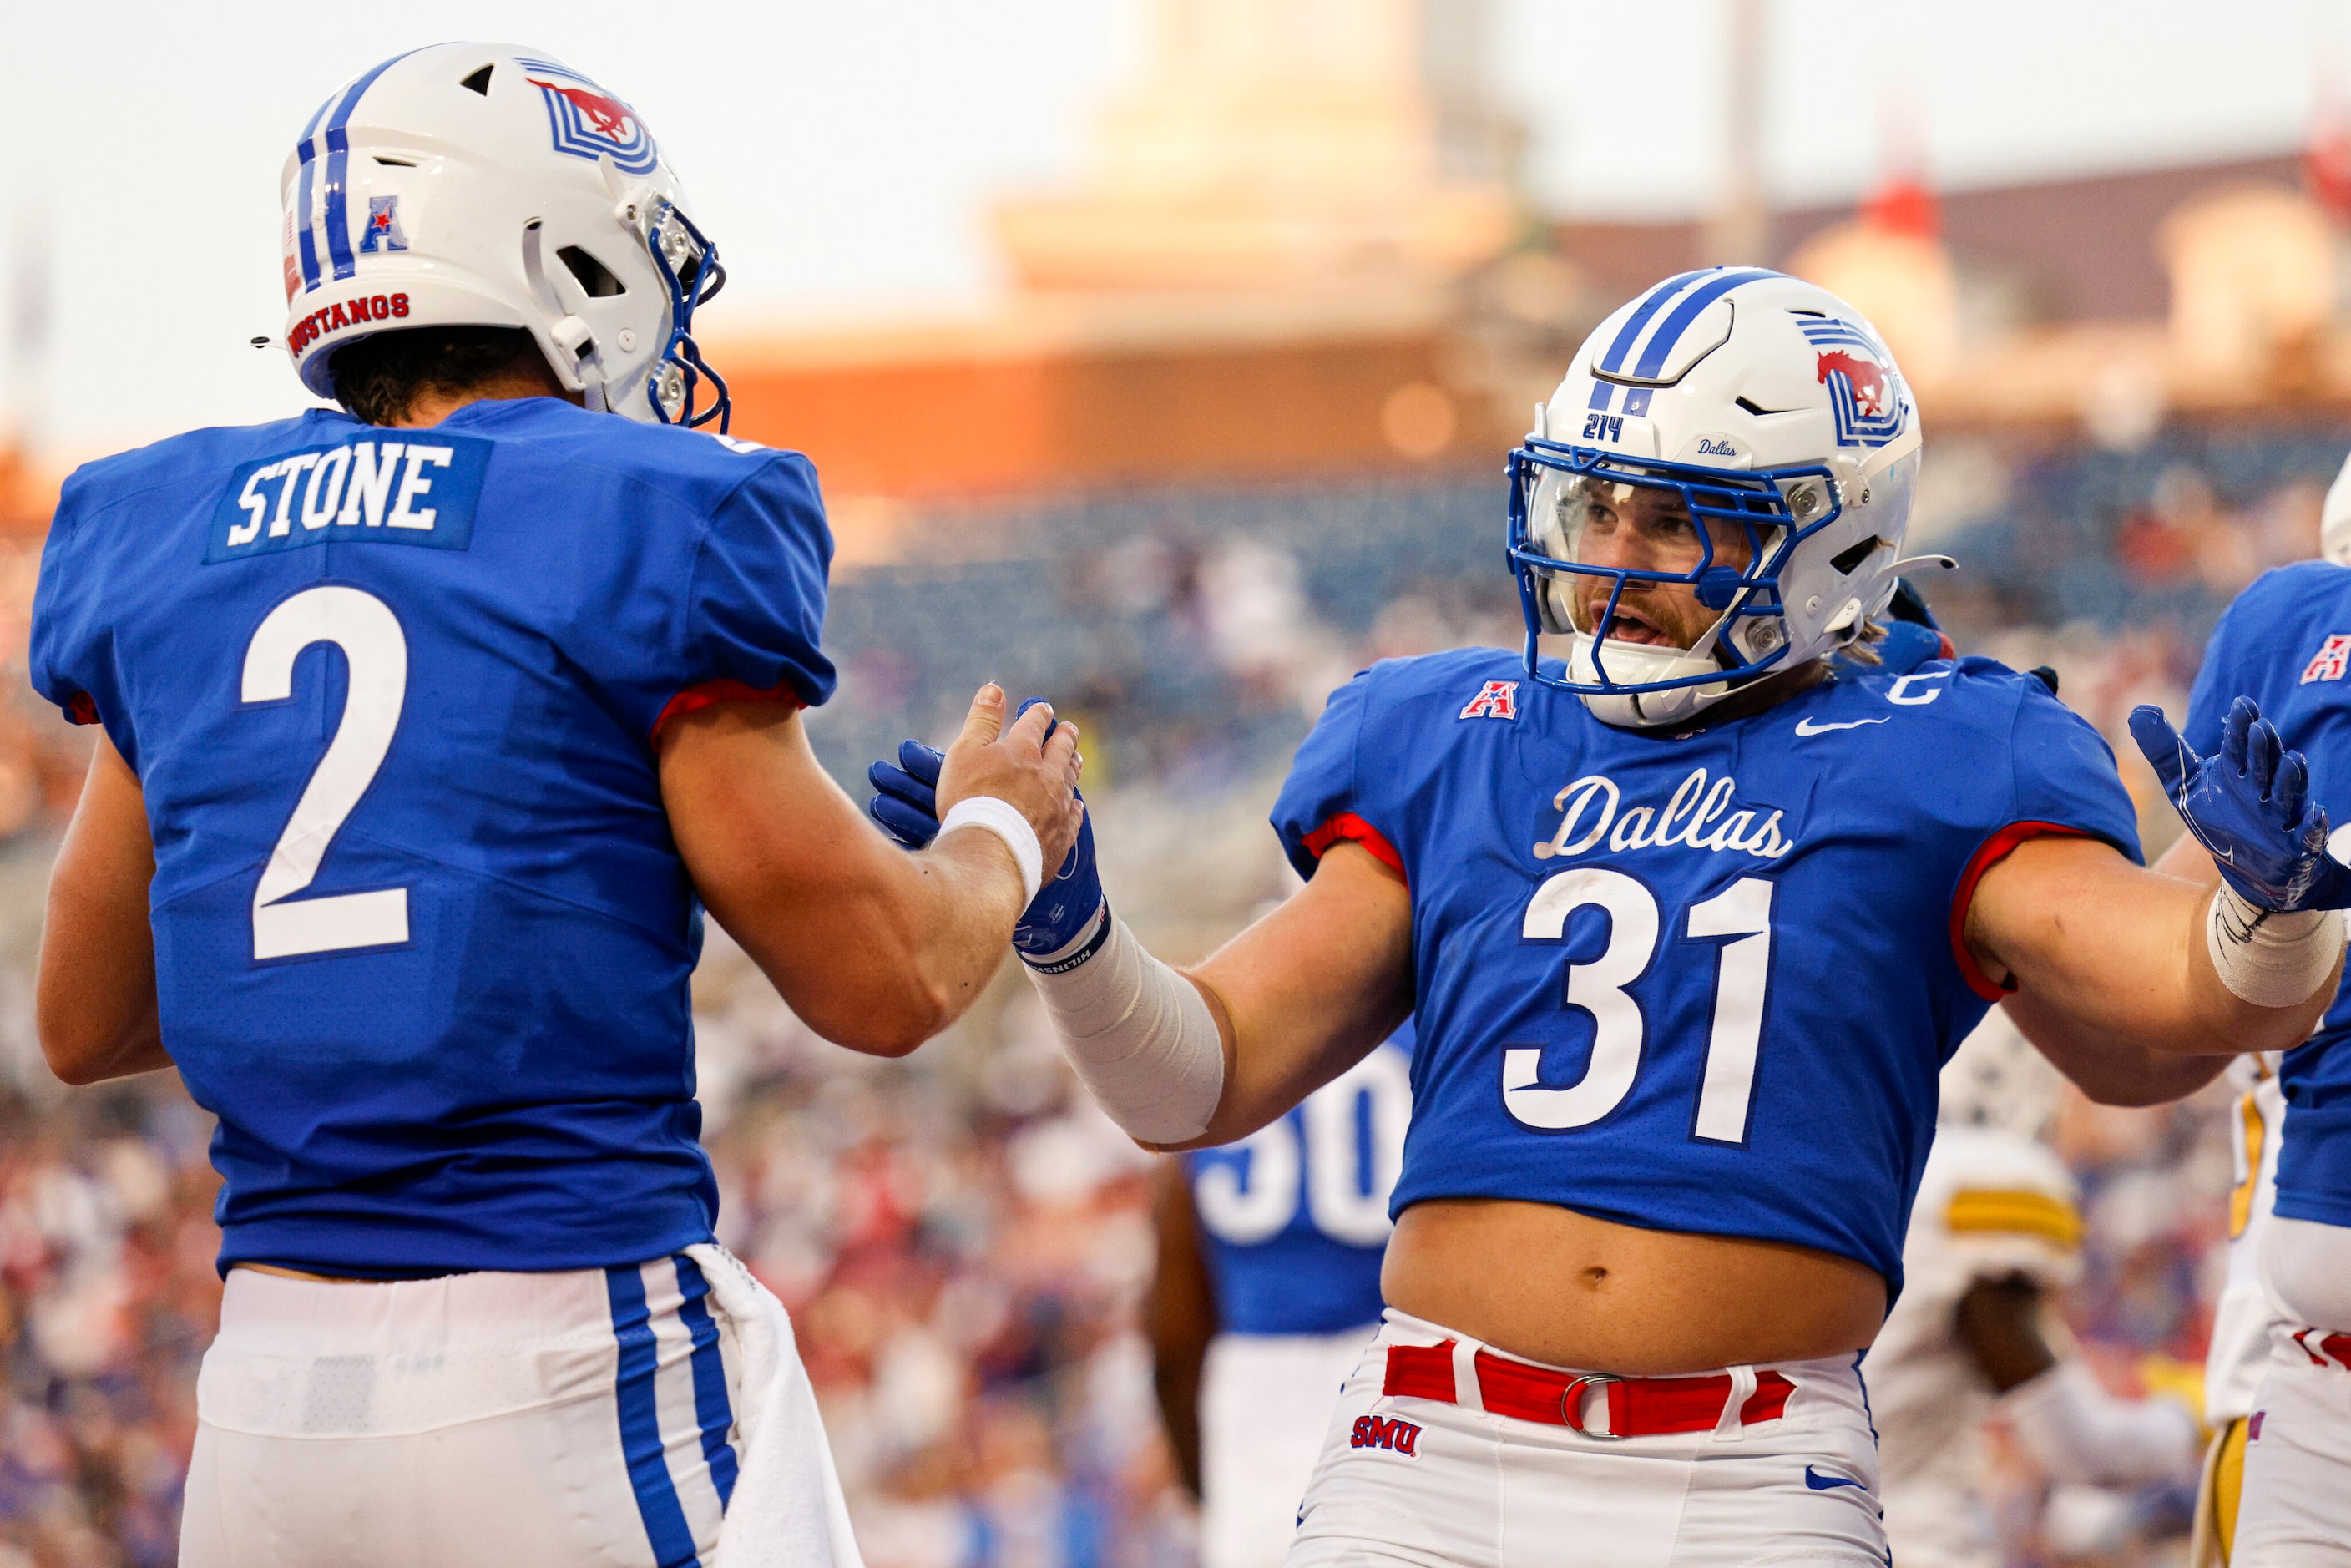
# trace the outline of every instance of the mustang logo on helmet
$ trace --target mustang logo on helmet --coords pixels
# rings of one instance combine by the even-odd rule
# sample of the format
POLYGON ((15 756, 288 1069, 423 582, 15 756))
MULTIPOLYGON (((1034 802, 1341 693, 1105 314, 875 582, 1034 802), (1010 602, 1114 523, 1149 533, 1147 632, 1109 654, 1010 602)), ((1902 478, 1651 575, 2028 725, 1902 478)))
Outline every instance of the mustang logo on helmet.
POLYGON ((531 78, 532 85, 563 96, 590 119, 598 132, 616 141, 624 141, 623 130, 635 117, 626 105, 610 97, 582 89, 531 78))
POLYGON ((1825 385, 1832 372, 1844 377, 1854 401, 1862 413, 1873 417, 1882 415, 1887 409, 1890 393, 1882 367, 1873 362, 1840 350, 1818 355, 1817 380, 1825 385))
POLYGON ((550 61, 524 59, 529 83, 539 90, 547 108, 555 152, 593 162, 606 155, 625 173, 648 174, 659 162, 659 152, 645 124, 626 103, 607 93, 593 80, 550 61))
POLYGON ((1899 376, 1885 349, 1865 331, 1832 316, 1802 320, 1800 329, 1817 353, 1816 381, 1828 387, 1838 444, 1842 446, 1876 447, 1886 444, 1903 433, 1908 412, 1899 376))

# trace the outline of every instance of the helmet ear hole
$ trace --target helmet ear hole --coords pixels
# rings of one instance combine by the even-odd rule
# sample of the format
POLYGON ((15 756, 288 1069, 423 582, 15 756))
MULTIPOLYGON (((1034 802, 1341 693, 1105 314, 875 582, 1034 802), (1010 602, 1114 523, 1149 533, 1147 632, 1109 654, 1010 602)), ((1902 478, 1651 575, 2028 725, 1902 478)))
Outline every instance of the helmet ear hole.
POLYGON ((1848 576, 1865 561, 1869 555, 1886 542, 1882 538, 1873 536, 1850 546, 1831 558, 1830 563, 1840 575, 1848 576))
POLYGON ((594 256, 580 246, 569 246, 558 249, 557 255, 590 298, 601 298, 616 297, 626 293, 625 285, 594 256))

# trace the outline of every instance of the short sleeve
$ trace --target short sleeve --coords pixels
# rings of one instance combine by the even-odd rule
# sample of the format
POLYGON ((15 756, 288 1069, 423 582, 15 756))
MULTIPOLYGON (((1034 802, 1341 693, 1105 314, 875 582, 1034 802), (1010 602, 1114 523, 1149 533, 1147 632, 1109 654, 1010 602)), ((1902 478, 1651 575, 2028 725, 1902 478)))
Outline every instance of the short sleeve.
POLYGON ((1274 808, 1271 821, 1293 868, 1310 880, 1331 844, 1344 840, 1361 842, 1401 874, 1401 859, 1375 822, 1357 778, 1358 745, 1375 676, 1366 670, 1332 694, 1316 726, 1300 747, 1274 808))
POLYGON ((107 715, 121 716, 110 637, 97 620, 99 598, 76 545, 80 509, 71 482, 61 497, 44 547, 35 598, 28 656, 28 671, 32 685, 44 697, 57 706, 70 723, 97 724, 107 715))
POLYGON ((2006 808, 1987 822, 1985 835, 1963 867, 1950 904, 1949 939, 1955 962, 1969 987, 1986 1001, 1997 1001, 2013 986, 1996 983, 1977 964, 1965 937, 1966 918, 1982 876, 2022 844, 2038 838, 2077 836, 2103 840, 2136 863, 2144 864, 2134 805, 2116 771, 2113 753, 2094 727, 2063 705, 2034 677, 2011 677, 2021 683, 2009 749, 2012 780, 2006 808))
POLYGON ((2118 775, 2113 752, 2095 729, 2032 679, 2025 678, 2012 735, 2011 763, 2014 772, 2014 803, 2009 825, 2041 824, 2058 831, 2076 833, 2105 841, 2136 863, 2145 863, 2137 829, 2137 810, 2118 775))
POLYGON ((2219 748, 2223 719, 2237 695, 2255 695, 2239 667, 2241 660, 2236 632, 2246 601, 2242 595, 2221 616, 2209 642, 2191 692, 2187 718, 2180 733, 2199 755, 2210 755, 2219 748))
POLYGON ((816 706, 830 698, 837 680, 834 667, 820 647, 832 545, 812 466, 796 454, 780 454, 734 490, 711 516, 695 563, 684 650, 689 689, 716 685, 725 695, 769 695, 816 706))

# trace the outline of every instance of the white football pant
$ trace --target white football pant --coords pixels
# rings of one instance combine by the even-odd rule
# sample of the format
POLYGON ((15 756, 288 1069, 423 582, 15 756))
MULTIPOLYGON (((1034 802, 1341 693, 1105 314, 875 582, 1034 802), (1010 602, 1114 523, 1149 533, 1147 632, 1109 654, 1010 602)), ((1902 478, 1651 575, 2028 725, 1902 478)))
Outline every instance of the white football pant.
POLYGON ((1888 1555, 1877 1500, 1877 1454, 1855 1356, 1730 1370, 1732 1375, 1776 1371, 1795 1385, 1781 1417, 1740 1425, 1736 1393, 1715 1431, 1614 1439, 1484 1411, 1470 1366, 1477 1342, 1390 1309, 1379 1336, 1343 1388, 1305 1502, 1289 1568, 1399 1564, 1417 1568, 1740 1568, 1802 1563, 1884 1568, 1888 1555), (1456 1403, 1383 1395, 1389 1345, 1427 1345, 1456 1341, 1456 1403), (1369 1427, 1377 1438, 1356 1445, 1369 1427))
POLYGON ((2261 1276, 2270 1301, 2283 1320, 2272 1329, 2271 1354, 2249 1419, 2242 1482, 2230 1568, 2344 1568, 2351 1563, 2351 1228, 2272 1215, 2261 1245, 2261 1276))
POLYGON ((1200 1548, 1203 1568, 1280 1568, 1290 1548, 1301 1500, 1322 1448, 1324 1434, 1343 1384, 1363 1357, 1374 1331, 1370 1324, 1332 1335, 1219 1334, 1207 1348, 1200 1397, 1203 1500, 1200 1548))
POLYGON ((204 1356, 198 1382, 198 1429, 183 1517, 182 1568, 454 1568, 475 1564, 516 1568, 671 1568, 708 1562, 740 1467, 741 1327, 713 1294, 695 1260, 681 1255, 634 1267, 538 1274, 480 1272, 418 1281, 322 1283, 233 1269, 226 1282, 219 1336, 204 1356))

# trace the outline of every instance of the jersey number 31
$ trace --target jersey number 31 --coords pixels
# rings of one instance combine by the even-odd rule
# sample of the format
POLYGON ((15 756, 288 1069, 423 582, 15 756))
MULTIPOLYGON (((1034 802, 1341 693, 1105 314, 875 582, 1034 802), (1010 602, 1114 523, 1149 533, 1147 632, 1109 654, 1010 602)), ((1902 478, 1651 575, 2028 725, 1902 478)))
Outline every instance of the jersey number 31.
MULTIPOLYGON (((1585 906, 1600 906, 1610 917, 1609 943, 1596 959, 1568 965, 1565 1005, 1587 1013, 1594 1026, 1587 1071, 1572 1087, 1548 1087, 1540 1082, 1541 1048, 1509 1046, 1502 1058, 1503 1101, 1510 1115, 1524 1125, 1552 1132, 1590 1125, 1614 1111, 1631 1091, 1641 1060, 1646 1024, 1639 1004, 1625 988, 1647 971, 1658 944, 1660 919, 1656 899, 1642 883, 1619 872, 1584 866, 1547 879, 1531 896, 1522 924, 1524 939, 1559 942, 1572 913, 1585 906)), ((1721 946, 1711 1025, 1693 1128, 1698 1140, 1744 1145, 1760 1044, 1771 942, 1772 882, 1748 876, 1687 911, 1687 936, 1696 939, 1735 937, 1721 946)))
POLYGON ((348 697, 334 736, 285 824, 256 887, 251 911, 256 961, 405 943, 409 938, 407 888, 395 888, 296 899, 316 877, 325 852, 371 784, 385 758, 401 719, 406 689, 407 647, 400 622, 381 601, 354 586, 321 585, 295 594, 274 608, 253 634, 242 668, 241 702, 247 706, 290 700, 294 669, 301 653, 317 643, 332 643, 343 652, 348 666, 348 697))

